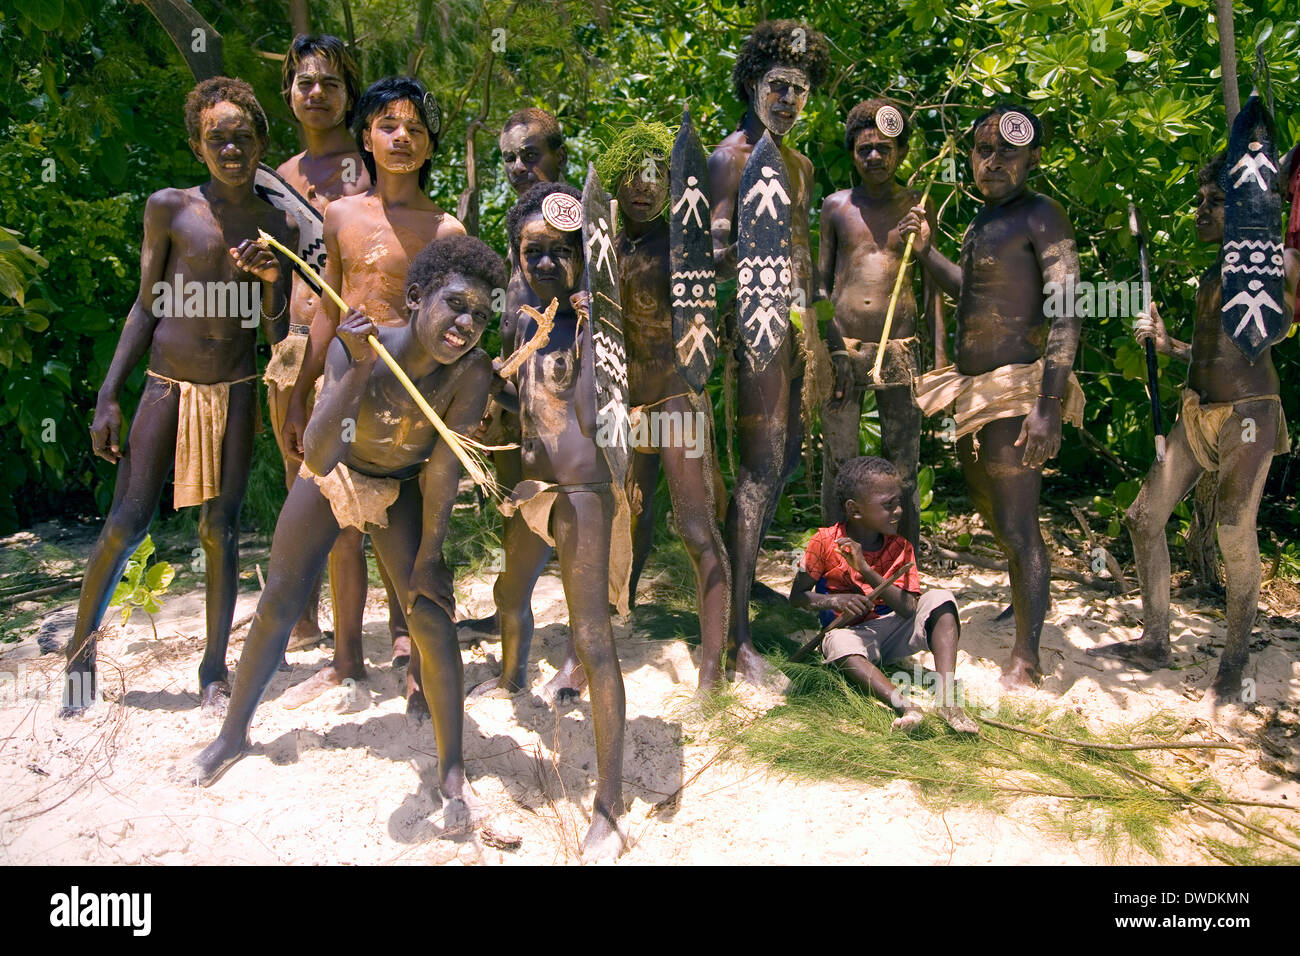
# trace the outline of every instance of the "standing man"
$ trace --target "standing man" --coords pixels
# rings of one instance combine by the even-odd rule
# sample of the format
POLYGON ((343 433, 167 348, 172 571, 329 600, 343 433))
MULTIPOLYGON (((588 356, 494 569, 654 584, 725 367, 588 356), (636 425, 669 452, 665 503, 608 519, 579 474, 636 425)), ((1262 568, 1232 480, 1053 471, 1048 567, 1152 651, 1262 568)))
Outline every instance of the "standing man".
MULTIPOLYGON (((737 215, 741 205, 740 181, 748 159, 765 132, 779 148, 788 175, 791 222, 791 298, 797 307, 811 301, 813 285, 810 227, 813 171, 811 160, 782 141, 796 123, 811 91, 824 80, 829 68, 829 46, 822 34, 794 20, 760 22, 742 45, 733 70, 733 90, 747 109, 738 129, 719 143, 708 162, 714 247, 719 281, 737 274, 737 215)), ((772 672, 753 647, 748 610, 760 543, 773 517, 783 487, 797 466, 802 439, 800 410, 803 364, 792 334, 786 335, 774 358, 760 370, 750 363, 733 319, 731 330, 738 362, 737 413, 739 464, 726 518, 725 543, 731 562, 732 612, 727 664, 741 679, 761 684, 772 672)))
POLYGON ((1040 162, 1042 131, 1038 119, 1027 108, 999 105, 975 121, 970 161, 976 186, 986 203, 963 237, 960 266, 934 249, 926 210, 917 205, 902 221, 902 235, 914 233, 917 258, 944 291, 957 300, 955 366, 924 375, 916 393, 923 414, 932 415, 954 404, 959 456, 972 500, 1008 559, 1017 635, 1004 680, 1011 686, 1031 686, 1041 679, 1038 645, 1050 597, 1050 558, 1039 528, 1038 508, 1044 463, 1060 451, 1063 419, 1082 424, 1083 394, 1072 372, 1081 323, 1070 308, 1051 320, 1045 313, 1046 285, 1078 282, 1079 261, 1072 227, 1061 203, 1027 188, 1028 177, 1040 162))

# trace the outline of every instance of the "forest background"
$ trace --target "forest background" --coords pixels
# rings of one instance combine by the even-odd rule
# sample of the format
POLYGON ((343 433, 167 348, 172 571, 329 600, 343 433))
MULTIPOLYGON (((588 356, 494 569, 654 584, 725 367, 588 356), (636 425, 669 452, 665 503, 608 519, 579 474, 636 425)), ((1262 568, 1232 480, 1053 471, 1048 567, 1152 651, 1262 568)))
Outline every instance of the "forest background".
MULTIPOLYGON (((1032 186, 1064 203, 1076 229, 1085 281, 1138 281, 1137 247, 1127 228, 1127 204, 1135 201, 1148 230, 1155 297, 1172 334, 1188 340, 1196 280, 1218 251, 1196 241, 1192 215, 1197 169, 1227 142, 1214 3, 1155 0, 933 0, 780 2, 583 0, 196 0, 194 6, 224 37, 226 72, 251 82, 271 121, 271 166, 302 148, 280 91, 280 59, 295 31, 334 32, 352 45, 366 82, 399 71, 418 74, 441 103, 444 129, 428 191, 496 248, 505 249, 504 215, 513 197, 501 171, 495 136, 507 114, 524 105, 539 105, 557 114, 567 137, 573 182, 620 127, 637 118, 677 124, 687 100, 706 147, 733 131, 743 112, 729 81, 735 53, 753 23, 771 17, 801 18, 827 34, 833 67, 789 138, 815 164, 814 212, 827 194, 855 183, 851 157, 843 144, 843 116, 859 99, 888 94, 913 109, 917 127, 903 177, 937 152, 947 132, 963 135, 978 112, 1003 99, 1030 103, 1045 122, 1047 147, 1032 186)), ((186 144, 181 107, 193 78, 147 7, 123 0, 1 0, 0 19, 0 326, 0 535, 48 518, 96 518, 112 498, 113 467, 91 455, 88 429, 96 395, 137 288, 142 209, 151 191, 200 183, 207 175, 186 144)), ((1084 430, 1067 429, 1046 489, 1054 502, 1086 502, 1122 555, 1129 549, 1117 517, 1135 495, 1153 455, 1143 356, 1131 337, 1131 316, 1085 318, 1077 368, 1088 398, 1084 430)), ((1250 93, 1257 47, 1270 68, 1281 153, 1300 136, 1300 30, 1292 0, 1239 0, 1234 5, 1242 98, 1250 93)), ((1300 578, 1294 454, 1273 463, 1260 520, 1265 558, 1280 576, 1300 578)), ((953 449, 930 418, 921 449, 927 525, 968 508, 953 449)), ((268 430, 260 435, 243 522, 269 537, 284 493, 279 456, 268 430)), ((955 183, 936 183, 944 251, 955 259, 963 230, 978 209, 961 138, 955 183)), ((794 531, 820 523, 815 453, 786 490, 776 527, 794 531)), ((1173 421, 1185 368, 1161 358, 1161 395, 1166 427, 1173 421)), ((1273 353, 1283 384, 1294 381, 1300 357, 1293 338, 1273 353)), ((143 384, 143 363, 128 382, 122 406, 130 414, 143 384)), ((1176 546, 1192 514, 1186 502, 1168 529, 1176 546)), ((1300 422, 1300 398, 1283 388, 1284 410, 1300 422)), ((863 439, 870 451, 879 432, 870 413, 863 420, 863 439)), ((722 411, 720 373, 709 387, 722 411)))

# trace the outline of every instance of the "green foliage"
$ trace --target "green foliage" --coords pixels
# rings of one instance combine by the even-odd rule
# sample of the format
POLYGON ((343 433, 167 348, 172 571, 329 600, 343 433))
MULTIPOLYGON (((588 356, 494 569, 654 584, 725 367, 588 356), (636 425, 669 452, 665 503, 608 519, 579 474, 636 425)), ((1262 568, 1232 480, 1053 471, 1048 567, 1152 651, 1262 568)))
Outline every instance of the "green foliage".
MULTIPOLYGON (((567 135, 573 181, 616 132, 638 122, 678 123, 688 101, 706 147, 734 130, 744 111, 731 92, 730 73, 741 40, 761 17, 803 17, 832 40, 832 70, 789 137, 814 163, 814 243, 821 199, 854 182, 852 159, 842 142, 844 114, 868 96, 889 95, 911 109, 916 130, 901 175, 911 176, 950 133, 959 136, 957 182, 935 184, 943 251, 955 257, 962 232, 980 207, 964 159, 964 134, 977 114, 1003 97, 1033 104, 1048 134, 1033 187, 1062 202, 1076 227, 1084 280, 1125 282, 1138 277, 1136 246, 1126 227, 1126 204, 1137 202, 1149 237, 1156 298, 1173 335, 1188 339, 1196 279, 1216 252, 1196 242, 1191 214, 1196 169, 1226 141, 1215 30, 1206 0, 1176 4, 1161 0, 903 0, 886 6, 859 0, 774 0, 744 6, 737 0, 446 0, 311 0, 312 27, 352 42, 367 82, 390 72, 415 72, 442 106, 444 123, 429 190, 445 208, 456 210, 459 197, 479 209, 479 235, 504 249, 503 216, 513 198, 500 166, 494 137, 508 113, 529 104, 556 112, 567 135), (473 143, 476 193, 467 194, 469 144, 473 143)), ((205 173, 184 142, 181 109, 192 80, 174 48, 143 5, 121 1, 14 2, 0 8, 0 58, 14 66, 0 76, 0 223, 0 366, 0 532, 53 512, 104 510, 111 495, 113 468, 91 456, 86 435, 98 388, 138 281, 140 219, 145 199, 157 188, 200 183, 205 173)), ((1087 318, 1077 366, 1089 399, 1084 427, 1139 475, 1152 457, 1144 362, 1125 315, 1087 318)), ((283 5, 198 2, 195 7, 223 34, 227 72, 251 81, 271 121, 272 165, 296 151, 300 142, 279 91, 278 55, 292 38, 283 5)), ((1300 31, 1287 0, 1248 0, 1235 4, 1243 89, 1250 89, 1251 50, 1259 42, 1270 66, 1280 141, 1287 146, 1300 134, 1300 31)), ((1067 431, 1059 463, 1062 492, 1106 501, 1114 533, 1133 477, 1097 468, 1095 452, 1067 431)), ((1261 519, 1287 538, 1300 531, 1286 469, 1279 465, 1268 485, 1261 519)), ((283 484, 274 463, 253 476, 245 518, 269 534, 283 484)), ((779 505, 778 526, 802 526, 817 513, 816 476, 800 471, 779 505)), ((1172 420, 1183 367, 1161 357, 1161 399, 1172 420)), ((955 465, 952 446, 927 440, 927 463, 945 475, 955 465)), ((879 449, 878 420, 870 392, 861 430, 865 450, 879 449)), ((1297 357, 1289 341, 1273 357, 1284 382, 1295 378, 1297 357)), ((143 380, 138 368, 122 396, 129 415, 143 380)), ((1283 409, 1300 422, 1300 401, 1287 391, 1283 409)), ((709 387, 722 423, 720 375, 709 387)))
POLYGON ((122 580, 117 584, 108 606, 121 608, 121 623, 125 627, 136 608, 144 611, 150 618, 161 609, 160 598, 165 594, 175 575, 174 569, 170 563, 161 560, 149 565, 149 558, 154 554, 155 546, 148 534, 128 561, 122 580))

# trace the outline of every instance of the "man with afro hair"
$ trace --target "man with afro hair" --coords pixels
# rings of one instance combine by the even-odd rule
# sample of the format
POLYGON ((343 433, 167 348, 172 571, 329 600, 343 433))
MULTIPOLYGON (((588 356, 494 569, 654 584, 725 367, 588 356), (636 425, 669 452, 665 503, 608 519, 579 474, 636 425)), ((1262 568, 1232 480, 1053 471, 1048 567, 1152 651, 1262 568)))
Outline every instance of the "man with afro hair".
MULTIPOLYGON (((792 302, 797 309, 811 300, 814 286, 809 225, 813 182, 812 161, 785 142, 812 90, 825 80, 829 69, 829 45, 822 34, 792 19, 760 22, 742 45, 733 70, 734 92, 747 107, 739 126, 714 149, 708 163, 715 259, 720 281, 735 275, 737 267, 736 219, 740 204, 738 193, 743 170, 758 141, 768 132, 782 153, 790 187, 792 302)), ((732 607, 727 661, 740 679, 766 684, 774 675, 752 645, 748 609, 760 543, 773 516, 784 485, 798 463, 802 439, 801 404, 803 361, 794 335, 787 336, 775 358, 760 371, 750 366, 742 355, 733 308, 728 313, 728 333, 737 344, 738 374, 737 400, 738 468, 726 519, 725 540, 731 563, 732 607)))

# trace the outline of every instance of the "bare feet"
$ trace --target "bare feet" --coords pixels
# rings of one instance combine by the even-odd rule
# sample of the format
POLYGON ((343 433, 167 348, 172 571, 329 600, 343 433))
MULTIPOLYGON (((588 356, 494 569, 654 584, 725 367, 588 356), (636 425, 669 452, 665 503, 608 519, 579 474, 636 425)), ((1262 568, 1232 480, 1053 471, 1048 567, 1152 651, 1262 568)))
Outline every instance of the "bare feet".
POLYGON ((295 709, 317 698, 333 687, 339 686, 349 677, 357 681, 365 679, 367 675, 363 668, 359 675, 344 674, 334 664, 330 664, 303 682, 287 689, 279 698, 280 705, 287 709, 295 709))
POLYGON ((406 714, 408 718, 419 720, 431 720, 429 708, 423 692, 417 689, 407 694, 406 714))
POLYGON ((206 787, 216 782, 245 752, 245 745, 243 741, 233 744, 219 736, 215 741, 197 755, 186 769, 178 769, 178 781, 193 785, 206 787))
POLYGON ((583 863, 611 862, 617 859, 626 847, 626 836, 619 827, 617 821, 611 819, 604 813, 598 810, 593 813, 593 820, 583 840, 581 859, 583 863))
POLYGON ((70 718, 80 716, 93 704, 96 694, 96 674, 90 665, 80 662, 69 663, 63 679, 62 704, 59 714, 59 718, 70 718))
POLYGON ((495 613, 487 617, 458 621, 455 627, 466 629, 477 634, 484 634, 489 635, 498 634, 500 629, 498 615, 495 613))
POLYGON ((513 685, 503 677, 496 677, 480 683, 470 690, 466 699, 471 700, 482 698, 507 699, 522 692, 524 688, 513 685))
POLYGON ((891 724, 891 729, 896 731, 909 732, 917 728, 921 725, 923 718, 922 712, 917 707, 907 707, 901 715, 893 720, 891 724))
POLYGON ((1228 704, 1240 704, 1249 702, 1245 692, 1247 685, 1244 673, 1248 658, 1247 653, 1234 654, 1225 649, 1221 657, 1219 667, 1211 691, 1218 701, 1228 704))
POLYGON ((410 636, 404 634, 393 639, 391 663, 394 670, 405 667, 409 664, 411 653, 410 636))
POLYGON ((217 716, 224 715, 231 695, 231 688, 227 681, 219 680, 209 683, 201 689, 201 710, 206 713, 217 716))
POLYGON ((1169 666, 1172 661, 1170 645, 1167 639, 1149 638, 1144 634, 1136 640, 1110 643, 1086 650, 1088 656, 1117 659, 1133 665, 1145 671, 1155 671, 1169 666))
POLYGON ((292 629, 287 649, 289 651, 300 651, 313 647, 325 639, 325 634, 315 622, 300 620, 292 629))
POLYGON ((587 684, 587 679, 582 665, 577 660, 566 660, 553 678, 544 685, 540 694, 548 704, 560 704, 579 699, 587 684))
POLYGON ((735 655, 735 675, 737 679, 778 694, 785 694, 789 689, 790 681, 784 674, 771 665, 748 643, 739 647, 735 655))
POLYGON ((937 715, 956 733, 979 735, 979 726, 960 706, 946 706, 938 708, 937 715))
POLYGON ((1004 686, 1015 689, 1035 689, 1043 678, 1037 661, 1031 661, 1018 657, 1013 657, 1010 666, 1004 673, 1002 680, 1004 686))

